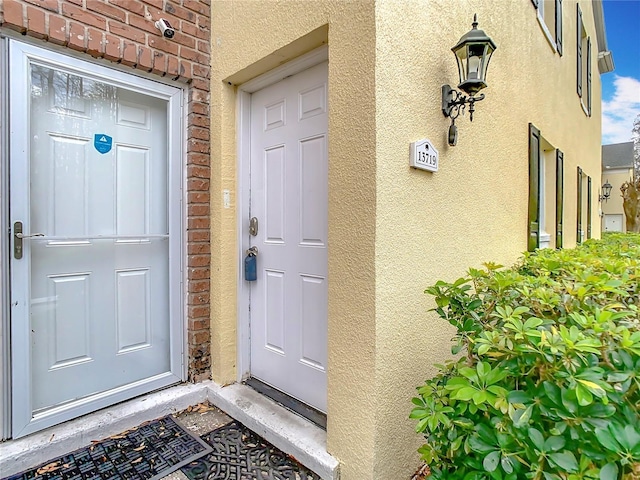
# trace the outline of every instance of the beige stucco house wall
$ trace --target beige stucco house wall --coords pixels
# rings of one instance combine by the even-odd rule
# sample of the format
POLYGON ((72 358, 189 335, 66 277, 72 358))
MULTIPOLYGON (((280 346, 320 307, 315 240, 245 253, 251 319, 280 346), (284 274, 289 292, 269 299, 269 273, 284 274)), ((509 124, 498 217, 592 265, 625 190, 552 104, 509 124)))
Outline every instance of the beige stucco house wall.
MULTIPOLYGON (((620 225, 622 232, 626 232, 626 225, 623 206, 623 199, 620 190, 621 185, 633 178, 633 169, 626 169, 628 170, 623 170, 603 172, 603 182, 608 181, 612 186, 611 194, 610 198, 602 203, 602 212, 605 217, 608 215, 621 215, 622 221, 620 225)), ((606 223, 602 228, 606 231, 606 223)))
POLYGON ((610 197, 601 203, 601 208, 603 216, 602 223, 602 231, 620 229, 619 231, 626 232, 626 220, 623 207, 623 200, 620 188, 622 184, 633 179, 633 142, 627 142, 619 144, 603 145, 602 150, 602 183, 608 182, 612 186, 610 197))
MULTIPOLYGON (((416 449, 421 442, 408 416, 415 387, 437 371, 432 365, 449 357, 451 329, 428 311, 434 304, 422 291, 439 279, 451 280, 486 261, 511 265, 527 247, 529 123, 538 128, 547 148, 564 152, 564 247, 576 245, 577 167, 592 178, 593 189, 600 185, 600 105, 601 85, 598 69, 598 46, 592 2, 579 0, 585 28, 592 40, 592 110, 589 116, 576 92, 577 30, 576 2, 564 2, 562 57, 546 34, 531 0, 426 1, 288 1, 277 2, 249 1, 212 2, 211 137, 212 244, 211 315, 213 380, 225 384, 237 381, 237 297, 239 273, 237 194, 238 190, 237 95, 241 84, 325 43, 329 52, 329 217, 328 451, 341 461, 341 480, 392 480, 409 478, 420 462, 416 449), (472 124, 466 115, 458 119, 459 139, 456 147, 448 147, 446 137, 449 121, 441 114, 441 84, 458 84, 455 61, 450 49, 469 28, 474 14, 498 47, 490 63, 485 100, 479 103, 472 124), (440 170, 435 174, 408 168, 409 143, 427 137, 440 152, 440 170), (231 191, 231 204, 223 207, 223 191, 231 191)), ((591 192, 592 236, 600 237, 596 191, 591 192)), ((555 201, 550 189, 547 202, 555 201)))

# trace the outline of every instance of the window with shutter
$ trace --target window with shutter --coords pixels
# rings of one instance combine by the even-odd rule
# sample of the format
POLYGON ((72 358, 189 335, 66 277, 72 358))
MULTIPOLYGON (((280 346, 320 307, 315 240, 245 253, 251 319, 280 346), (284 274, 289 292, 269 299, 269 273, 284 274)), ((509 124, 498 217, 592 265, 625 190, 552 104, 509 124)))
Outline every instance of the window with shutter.
POLYGON ((539 223, 540 217, 540 205, 539 201, 540 189, 540 131, 533 125, 529 123, 529 191, 528 214, 528 238, 527 245, 528 251, 533 251, 539 247, 539 239, 540 227, 539 223))
POLYGON ((591 41, 588 35, 585 27, 583 21, 582 13, 579 4, 577 7, 577 18, 578 22, 577 29, 577 92, 586 115, 591 116, 591 102, 592 104, 591 93, 591 41))
POLYGON ((563 248, 563 182, 564 178, 563 169, 563 154, 560 150, 556 150, 556 233, 555 244, 556 248, 563 248))
POLYGON ((576 243, 581 245, 582 241, 582 204, 582 181, 583 173, 581 167, 577 167, 577 218, 576 239, 576 243))
POLYGON ((587 216, 586 220, 587 226, 587 239, 592 238, 592 218, 591 220, 592 214, 592 180, 589 175, 587 178, 587 216))
POLYGON ((579 4, 577 6, 577 92, 580 97, 582 97, 582 40, 584 31, 584 27, 582 21, 582 15, 581 10, 579 4))
POLYGON ((562 245, 562 198, 558 208, 558 195, 562 196, 562 179, 563 175, 562 164, 562 155, 541 133, 533 124, 529 124, 529 186, 528 209, 528 236, 527 247, 529 251, 541 248, 554 248, 554 246, 562 245))
POLYGON ((587 41, 586 46, 587 44, 586 55, 586 91, 587 101, 586 103, 588 115, 591 116, 591 99, 592 101, 591 89, 591 42, 589 37, 587 37, 587 41))
POLYGON ((556 47, 558 54, 562 56, 563 51, 562 48, 562 0, 555 0, 555 35, 556 47))
POLYGON ((562 55, 562 0, 531 0, 536 10, 538 21, 543 32, 549 43, 553 49, 562 55))

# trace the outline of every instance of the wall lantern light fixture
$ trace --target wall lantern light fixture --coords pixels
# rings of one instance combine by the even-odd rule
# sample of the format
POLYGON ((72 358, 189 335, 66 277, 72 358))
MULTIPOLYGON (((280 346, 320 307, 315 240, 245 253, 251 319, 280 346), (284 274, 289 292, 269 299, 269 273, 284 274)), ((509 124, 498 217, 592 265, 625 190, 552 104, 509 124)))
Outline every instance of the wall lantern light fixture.
POLYGON ((601 186, 602 192, 601 196, 600 194, 599 197, 599 201, 601 202, 604 200, 606 203, 610 197, 612 186, 607 180, 605 184, 601 186))
POLYGON ((496 45, 490 37, 486 35, 484 31, 478 29, 477 15, 475 15, 471 30, 464 35, 452 49, 456 58, 460 82, 458 88, 467 94, 467 96, 447 85, 442 85, 442 111, 445 116, 451 118, 451 123, 448 136, 449 145, 454 146, 457 142, 457 128, 454 120, 464 111, 465 105, 469 104, 470 121, 472 121, 475 108, 475 102, 485 99, 484 94, 476 95, 480 90, 487 87, 486 80, 487 69, 492 54, 497 49, 496 45))

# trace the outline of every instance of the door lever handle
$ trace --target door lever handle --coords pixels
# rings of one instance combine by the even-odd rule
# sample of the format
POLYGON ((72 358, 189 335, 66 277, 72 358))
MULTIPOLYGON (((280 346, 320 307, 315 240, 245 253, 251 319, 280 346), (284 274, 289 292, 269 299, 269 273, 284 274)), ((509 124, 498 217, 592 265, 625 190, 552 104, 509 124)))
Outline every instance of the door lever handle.
POLYGON ((42 233, 26 234, 28 235, 23 234, 23 223, 20 221, 16 221, 13 226, 14 240, 14 258, 18 260, 23 258, 23 239, 35 237, 43 237, 46 235, 42 233))
POLYGON ((19 239, 23 239, 35 237, 43 237, 46 235, 43 233, 37 233, 25 235, 21 233, 16 233, 15 236, 19 239))

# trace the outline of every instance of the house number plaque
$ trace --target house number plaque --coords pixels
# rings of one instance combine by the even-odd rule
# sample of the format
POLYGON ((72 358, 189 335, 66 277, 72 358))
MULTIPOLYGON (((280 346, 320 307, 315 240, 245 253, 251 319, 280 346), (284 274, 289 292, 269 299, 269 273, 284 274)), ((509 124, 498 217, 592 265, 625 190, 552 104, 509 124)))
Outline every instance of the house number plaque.
POLYGON ((439 152, 431 143, 428 139, 423 139, 410 144, 410 166, 413 168, 425 170, 437 173, 439 164, 439 152))

